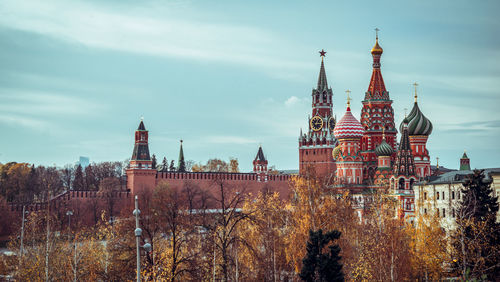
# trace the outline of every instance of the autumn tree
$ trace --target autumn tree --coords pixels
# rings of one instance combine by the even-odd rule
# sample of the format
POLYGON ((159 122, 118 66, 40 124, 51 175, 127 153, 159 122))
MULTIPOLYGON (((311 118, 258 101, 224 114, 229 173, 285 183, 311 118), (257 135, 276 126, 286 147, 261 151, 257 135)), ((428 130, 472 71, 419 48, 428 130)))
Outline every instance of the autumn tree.
POLYGON ((306 243, 308 239, 309 230, 316 231, 320 229, 327 230, 337 230, 344 234, 339 240, 339 244, 342 250, 342 255, 346 277, 349 278, 353 268, 357 261, 357 256, 354 245, 357 241, 357 235, 359 218, 355 215, 352 204, 351 196, 346 192, 330 189, 324 184, 323 180, 315 176, 314 171, 309 170, 304 175, 293 178, 291 182, 293 198, 287 208, 289 211, 289 217, 286 240, 285 242, 287 259, 297 275, 302 267, 302 261, 306 252, 306 243))
POLYGON ((353 269, 353 277, 355 280, 400 281, 409 279, 411 274, 410 261, 411 255, 409 245, 410 238, 404 228, 405 222, 396 217, 397 200, 390 195, 379 190, 370 195, 370 203, 364 212, 363 221, 360 225, 356 239, 357 259, 353 269))
POLYGON ((299 276, 302 280, 311 282, 316 281, 344 281, 344 276, 342 272, 342 268, 340 253, 340 248, 337 244, 333 244, 334 241, 340 238, 341 234, 340 232, 336 230, 324 233, 321 229, 317 231, 310 230, 309 235, 309 239, 307 243, 307 253, 303 260, 303 265, 299 276), (325 253, 322 251, 328 246, 329 252, 325 253))
POLYGON ((445 273, 443 266, 449 263, 449 254, 447 250, 447 239, 445 231, 441 228, 439 216, 434 213, 430 214, 426 213, 421 214, 420 211, 416 211, 416 220, 414 225, 406 224, 405 229, 409 237, 410 258, 413 278, 422 281, 439 281, 445 277, 445 273))
POLYGON ((239 229, 239 233, 242 239, 240 245, 241 251, 238 252, 241 263, 240 269, 242 280, 265 281, 282 281, 290 279, 289 274, 292 270, 286 259, 285 248, 285 239, 288 215, 286 210, 282 208, 285 204, 280 198, 279 194, 268 191, 260 192, 255 198, 246 198, 242 209, 244 213, 252 214, 252 220, 244 221, 239 229))

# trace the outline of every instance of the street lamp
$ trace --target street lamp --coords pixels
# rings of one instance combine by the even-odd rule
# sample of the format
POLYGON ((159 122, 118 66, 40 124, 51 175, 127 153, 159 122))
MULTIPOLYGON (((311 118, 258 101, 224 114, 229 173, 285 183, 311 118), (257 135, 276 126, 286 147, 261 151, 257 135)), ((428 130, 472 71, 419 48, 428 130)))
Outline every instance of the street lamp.
POLYGON ((26 218, 25 220, 25 214, 26 216, 29 212, 25 210, 25 205, 23 205, 22 222, 21 235, 20 250, 20 254, 19 263, 21 263, 22 258, 24 250, 23 249, 24 231, 24 225, 27 220, 26 218))
POLYGON ((150 243, 147 243, 142 246, 140 244, 140 238, 142 234, 142 230, 139 226, 139 219, 140 211, 138 207, 138 197, 136 194, 135 199, 135 208, 133 212, 134 217, 135 215, 136 221, 136 227, 134 231, 134 232, 136 239, 137 260, 136 265, 137 263, 137 282, 141 282, 140 269, 141 269, 140 264, 140 247, 144 248, 146 252, 150 252, 152 247, 150 243))
POLYGON ((68 217, 68 222, 69 220, 68 227, 68 228, 71 232, 71 216, 73 215, 73 211, 70 210, 66 212, 66 214, 68 217))

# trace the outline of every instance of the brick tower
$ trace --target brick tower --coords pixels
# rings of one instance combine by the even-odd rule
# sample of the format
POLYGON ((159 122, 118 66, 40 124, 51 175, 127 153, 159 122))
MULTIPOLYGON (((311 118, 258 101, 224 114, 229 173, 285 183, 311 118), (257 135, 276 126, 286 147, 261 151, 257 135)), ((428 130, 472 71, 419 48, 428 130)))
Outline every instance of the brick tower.
POLYGON ((382 132, 385 127, 386 142, 396 151, 396 136, 397 132, 394 121, 394 112, 392 106, 392 101, 389 96, 389 92, 386 89, 381 72, 381 66, 380 61, 383 51, 378 42, 378 28, 377 30, 376 42, 371 51, 373 59, 373 67, 372 74, 368 89, 365 94, 365 98, 362 102, 363 106, 361 113, 360 121, 363 126, 365 133, 361 141, 361 147, 362 153, 365 163, 365 178, 373 179, 377 166, 377 156, 374 149, 382 142, 382 132))
POLYGON ((464 149, 464 153, 461 159, 460 160, 460 170, 471 170, 470 165, 470 160, 467 155, 465 150, 464 149))
POLYGON ((267 182, 268 169, 267 168, 268 162, 265 157, 261 146, 260 145, 256 156, 253 162, 253 172, 257 174, 257 180, 260 182, 267 182))
POLYGON ((155 178, 157 171, 152 168, 152 161, 149 154, 148 137, 148 131, 146 130, 142 118, 138 128, 135 132, 135 143, 132 157, 130 161, 130 167, 126 170, 127 180, 127 188, 134 194, 138 194, 149 189, 153 189, 155 185, 155 178))
POLYGON ((336 169, 335 162, 332 157, 332 151, 337 142, 333 134, 333 130, 335 126, 335 120, 332 109, 333 101, 333 91, 328 86, 324 64, 324 59, 326 52, 323 50, 319 52, 321 57, 321 63, 318 81, 316 89, 312 89, 312 117, 309 117, 309 124, 307 132, 303 135, 302 128, 299 137, 299 170, 300 174, 304 173, 307 167, 313 167, 318 177, 332 176, 336 169))

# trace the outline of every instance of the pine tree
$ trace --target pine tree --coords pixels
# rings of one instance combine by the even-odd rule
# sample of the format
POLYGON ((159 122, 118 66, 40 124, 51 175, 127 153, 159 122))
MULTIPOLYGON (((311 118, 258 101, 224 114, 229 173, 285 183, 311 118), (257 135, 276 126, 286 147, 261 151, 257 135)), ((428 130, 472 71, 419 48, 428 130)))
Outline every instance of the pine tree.
POLYGON ((152 169, 156 169, 157 167, 157 160, 155 154, 153 154, 152 157, 152 169))
POLYGON ((166 158, 167 157, 164 157, 162 162, 162 166, 161 171, 168 171, 168 162, 166 158))
POLYGON ((83 171, 82 166, 79 164, 76 169, 75 172, 75 174, 73 182, 73 190, 79 191, 80 190, 84 190, 84 186, 85 186, 84 182, 83 171))
POLYGON ((175 171, 175 164, 173 159, 170 164, 169 171, 175 171))
POLYGON ((491 181, 485 181, 484 170, 474 170, 473 174, 464 182, 462 192, 463 196, 458 207, 457 227, 455 231, 452 235, 452 244, 454 248, 454 254, 455 258, 454 263, 455 268, 464 278, 468 275, 473 278, 480 278, 484 275, 488 275, 489 280, 500 276, 500 224, 496 222, 496 216, 499 209, 498 198, 493 196, 493 190, 491 187, 491 181))
POLYGON ((329 245, 329 253, 322 253, 323 248, 332 242, 340 238, 341 233, 336 230, 324 234, 321 229, 317 231, 309 230, 309 240, 307 244, 307 252, 306 256, 303 260, 303 266, 299 275, 302 280, 307 281, 344 281, 344 277, 342 270, 341 258, 339 255, 341 248, 336 244, 329 245))

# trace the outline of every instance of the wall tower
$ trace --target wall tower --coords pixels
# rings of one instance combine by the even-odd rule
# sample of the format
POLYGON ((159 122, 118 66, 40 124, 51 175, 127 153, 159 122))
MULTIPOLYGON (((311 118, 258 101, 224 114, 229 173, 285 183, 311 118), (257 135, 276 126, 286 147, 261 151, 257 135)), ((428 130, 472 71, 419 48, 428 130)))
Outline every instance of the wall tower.
POLYGON ((312 92, 312 117, 309 117, 309 124, 307 132, 303 135, 302 128, 299 137, 299 171, 302 175, 308 166, 313 167, 317 175, 322 177, 332 175, 335 170, 335 163, 332 157, 332 151, 337 141, 334 137, 333 132, 335 125, 335 120, 332 109, 333 101, 333 91, 328 86, 324 64, 324 59, 326 52, 323 50, 319 52, 321 57, 321 63, 317 86, 312 92))

